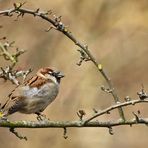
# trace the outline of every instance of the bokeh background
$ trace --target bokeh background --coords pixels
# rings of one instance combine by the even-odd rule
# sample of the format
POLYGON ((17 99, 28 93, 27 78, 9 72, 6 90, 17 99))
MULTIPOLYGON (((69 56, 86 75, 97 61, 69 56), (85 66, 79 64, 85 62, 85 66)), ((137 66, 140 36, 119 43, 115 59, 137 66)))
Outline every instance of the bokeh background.
MULTIPOLYGON (((91 51, 98 61, 101 60, 107 72, 111 78, 119 95, 123 101, 124 97, 128 95, 133 98, 137 97, 136 92, 141 90, 141 83, 148 91, 148 75, 148 57, 148 0, 95 0, 91 1, 87 0, 56 0, 52 1, 46 0, 27 1, 26 7, 34 10, 38 8, 42 10, 48 10, 52 9, 55 14, 63 16, 63 21, 77 38, 79 40, 88 45, 91 51)), ((62 34, 57 31, 53 30, 47 33, 43 31, 49 27, 48 23, 36 17, 37 18, 27 15, 22 19, 20 17, 19 21, 14 21, 15 17, 10 18, 0 16, 0 25, 4 25, 0 30, 0 37, 7 36, 8 41, 16 41, 15 45, 28 51, 20 57, 19 62, 16 68, 21 68, 25 69, 30 68, 34 68, 33 75, 38 68, 46 66, 51 66, 61 70, 67 76, 62 80, 60 93, 57 99, 45 110, 45 114, 52 120, 74 120, 78 119, 76 112, 80 109, 84 109, 87 117, 93 114, 92 108, 103 109, 113 104, 113 100, 111 96, 101 91, 99 86, 107 85, 92 63, 84 63, 80 68, 76 64, 79 59, 79 53, 75 50, 79 49, 73 43, 62 34)), ((141 147, 146 148, 148 144, 147 138, 148 136, 147 127, 144 125, 132 126, 134 127, 124 126, 113 128, 114 134, 112 136, 108 133, 108 129, 102 128, 74 128, 68 129, 68 134, 69 138, 66 141, 63 137, 63 129, 17 129, 20 133, 27 136, 29 140, 27 141, 20 140, 10 133, 8 129, 0 128, 0 147, 11 148, 9 147, 22 148, 32 147, 39 148, 43 147, 46 148, 50 147, 55 148, 92 148, 112 148, 116 147, 125 148, 137 148, 141 147)), ((9 93, 14 87, 11 83, 0 80, 0 102, 3 103, 9 93)), ((145 104, 125 108, 126 118, 133 118, 132 111, 136 112, 139 108, 141 112, 141 116, 147 117, 147 108, 145 104)), ((10 120, 36 120, 35 115, 24 115, 17 113, 9 117, 10 120)), ((14 2, 21 2, 14 0, 0 0, 0 10, 11 8, 14 2)), ((98 119, 103 121, 117 119, 118 114, 115 110, 112 114, 103 116, 98 119)), ((0 62, 0 66, 6 66, 8 63, 1 57, 0 62)))

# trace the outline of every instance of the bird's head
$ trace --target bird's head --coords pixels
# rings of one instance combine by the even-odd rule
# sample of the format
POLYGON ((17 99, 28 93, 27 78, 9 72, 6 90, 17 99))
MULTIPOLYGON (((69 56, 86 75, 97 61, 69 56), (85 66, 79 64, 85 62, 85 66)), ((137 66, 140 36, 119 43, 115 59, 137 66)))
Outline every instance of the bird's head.
POLYGON ((63 73, 57 70, 55 70, 49 67, 44 67, 46 68, 42 68, 38 70, 37 75, 37 76, 42 77, 42 78, 51 80, 55 82, 56 83, 60 83, 61 78, 62 78, 65 76, 62 74, 63 73))

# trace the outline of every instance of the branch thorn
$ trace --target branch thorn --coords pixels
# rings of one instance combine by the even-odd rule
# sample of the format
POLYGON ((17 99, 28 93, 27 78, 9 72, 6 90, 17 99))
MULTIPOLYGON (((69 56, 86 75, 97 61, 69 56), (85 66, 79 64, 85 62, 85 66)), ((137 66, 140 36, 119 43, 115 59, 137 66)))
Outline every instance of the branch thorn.
POLYGON ((84 110, 79 110, 77 113, 77 114, 81 121, 83 118, 86 114, 84 110))
POLYGON ((109 134, 111 135, 115 134, 113 132, 113 128, 111 127, 109 127, 109 134))
POLYGON ((9 129, 11 133, 12 133, 21 140, 23 139, 27 141, 27 137, 25 136, 20 135, 17 131, 16 132, 14 128, 11 128, 9 129))
POLYGON ((66 127, 62 128, 64 129, 63 135, 64 139, 67 139, 68 138, 67 133, 67 128, 66 127))

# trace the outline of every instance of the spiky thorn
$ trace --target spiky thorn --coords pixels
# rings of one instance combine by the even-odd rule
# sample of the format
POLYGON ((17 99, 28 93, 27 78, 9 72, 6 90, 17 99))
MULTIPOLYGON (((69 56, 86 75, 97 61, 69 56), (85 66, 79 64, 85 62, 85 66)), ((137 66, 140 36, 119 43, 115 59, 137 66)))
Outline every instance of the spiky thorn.
MULTIPOLYGON (((80 58, 78 63, 75 63, 79 66, 81 66, 82 62, 85 61, 85 62, 90 61, 90 57, 81 49, 76 50, 80 53, 80 58)), ((87 46, 87 48, 88 48, 88 47, 87 46)))
POLYGON ((53 26, 52 27, 52 28, 60 31, 63 32, 67 33, 68 31, 70 34, 70 30, 69 32, 67 28, 69 27, 67 26, 61 21, 62 17, 63 16, 59 16, 53 15, 54 22, 55 22, 53 26))
MULTIPOLYGON (((44 31, 48 32, 52 29, 58 30, 62 32, 67 32, 68 30, 67 31, 68 26, 67 26, 61 22, 61 20, 62 16, 56 16, 54 13, 53 18, 55 22, 55 25, 53 25, 53 24, 49 26, 49 28, 44 31)), ((49 15, 53 14, 52 10, 48 10, 50 11, 47 11, 48 16, 49 15)))
POLYGON ((112 127, 109 127, 109 134, 112 135, 114 134, 113 129, 112 127))
POLYGON ((27 137, 25 136, 20 135, 14 128, 11 128, 9 129, 11 133, 12 133, 18 138, 21 140, 26 140, 27 142, 27 137))
POLYGON ((101 90, 107 93, 112 93, 112 89, 108 88, 105 88, 105 86, 101 86, 101 90))
POLYGON ((148 98, 148 96, 146 92, 144 91, 144 87, 142 83, 142 90, 139 92, 137 92, 138 97, 139 95, 140 100, 144 100, 144 99, 148 98))
POLYGON ((15 3, 13 4, 15 12, 16 14, 17 12, 17 18, 13 21, 18 21, 19 17, 23 17, 25 13, 19 11, 17 10, 21 9, 22 6, 26 4, 26 2, 22 2, 24 3, 15 3))
POLYGON ((93 110, 95 114, 99 112, 94 108, 91 110, 93 110))
POLYGON ((127 95, 124 99, 126 102, 131 101, 131 98, 128 96, 127 95))
POLYGON ((24 3, 13 3, 13 5, 15 9, 16 10, 20 9, 22 6, 26 4, 26 2, 22 2, 24 3))
POLYGON ((139 122, 139 118, 137 114, 133 112, 132 112, 135 117, 136 122, 138 123, 139 122))
POLYGON ((66 127, 62 128, 64 129, 63 136, 64 139, 67 139, 68 137, 67 132, 67 128, 66 127))
POLYGON ((86 114, 84 110, 79 110, 77 113, 77 114, 81 121, 83 120, 83 118, 86 114))

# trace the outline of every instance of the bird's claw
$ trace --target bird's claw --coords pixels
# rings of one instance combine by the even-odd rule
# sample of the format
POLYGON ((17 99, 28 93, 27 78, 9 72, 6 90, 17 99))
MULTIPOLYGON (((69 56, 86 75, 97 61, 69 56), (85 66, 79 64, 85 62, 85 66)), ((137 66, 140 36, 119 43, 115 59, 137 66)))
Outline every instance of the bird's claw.
POLYGON ((0 117, 0 120, 9 122, 8 118, 4 116, 2 117, 0 117))
POLYGON ((5 115, 1 110, 0 112, 0 120, 7 121, 9 121, 5 115))
POLYGON ((45 114, 37 113, 36 112, 37 116, 37 120, 40 121, 50 120, 46 117, 46 115, 45 114))

